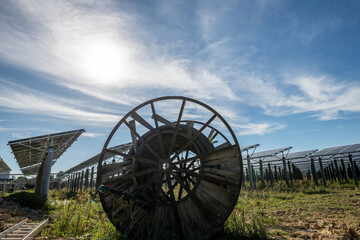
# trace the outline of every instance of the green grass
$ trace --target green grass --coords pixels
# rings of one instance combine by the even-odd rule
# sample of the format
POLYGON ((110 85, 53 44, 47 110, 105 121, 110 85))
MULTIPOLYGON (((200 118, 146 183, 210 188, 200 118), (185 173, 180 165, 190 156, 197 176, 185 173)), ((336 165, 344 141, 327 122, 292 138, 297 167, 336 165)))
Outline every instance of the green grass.
MULTIPOLYGON (((360 233, 360 190, 351 183, 343 183, 329 182, 327 188, 317 186, 311 181, 295 182, 293 186, 289 187, 283 182, 279 182, 273 186, 262 186, 258 182, 255 190, 250 190, 248 185, 242 188, 238 202, 230 216, 218 233, 210 239, 249 239, 270 239, 307 238, 316 237, 320 234, 332 234, 340 238, 348 234, 355 236, 360 233)), ((88 191, 76 192, 68 192, 64 190, 50 190, 47 205, 48 216, 51 223, 42 231, 42 236, 47 236, 55 238, 67 238, 72 237, 77 238, 106 239, 129 239, 127 232, 120 233, 116 230, 108 219, 100 203, 97 195, 91 195, 88 191)))
POLYGON ((87 191, 77 192, 79 193, 52 190, 49 194, 49 198, 52 203, 52 208, 49 212, 50 222, 42 233, 42 236, 49 236, 57 238, 64 237, 89 238, 94 239, 121 239, 121 235, 110 222, 104 212, 99 200, 92 195, 87 191))

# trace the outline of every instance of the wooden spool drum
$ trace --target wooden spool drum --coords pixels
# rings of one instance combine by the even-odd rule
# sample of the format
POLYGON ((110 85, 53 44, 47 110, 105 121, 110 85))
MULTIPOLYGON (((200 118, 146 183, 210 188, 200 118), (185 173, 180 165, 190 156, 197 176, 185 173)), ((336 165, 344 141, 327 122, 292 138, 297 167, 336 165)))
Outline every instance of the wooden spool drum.
POLYGON ((207 239, 223 226, 236 204, 240 190, 242 178, 242 161, 240 149, 235 135, 223 117, 210 107, 193 99, 182 97, 163 97, 148 101, 135 108, 123 117, 110 134, 105 144, 99 160, 97 182, 102 205, 110 220, 119 231, 131 238, 138 239, 207 239), (120 138, 127 139, 132 140, 132 148, 127 152, 114 150, 109 148, 110 143, 118 144, 120 138), (107 152, 117 156, 120 160, 105 164, 107 152), (166 116, 166 112, 172 112, 166 116))

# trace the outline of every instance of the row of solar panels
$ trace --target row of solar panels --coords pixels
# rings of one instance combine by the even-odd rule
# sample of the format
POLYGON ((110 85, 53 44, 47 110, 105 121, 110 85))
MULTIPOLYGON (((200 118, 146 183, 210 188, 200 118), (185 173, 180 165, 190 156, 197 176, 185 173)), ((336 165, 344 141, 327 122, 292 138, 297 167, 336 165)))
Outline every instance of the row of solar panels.
MULTIPOLYGON (((9 144, 21 170, 26 175, 36 175, 47 154, 48 149, 51 144, 54 148, 53 165, 57 160, 85 130, 83 129, 78 130, 70 131, 40 136, 13 141, 9 141, 9 144)), ((260 159, 264 163, 271 162, 275 164, 284 157, 293 163, 302 162, 307 163, 309 157, 321 157, 325 159, 334 159, 343 157, 347 154, 360 154, 360 144, 355 144, 322 149, 319 151, 316 149, 305 151, 289 153, 292 147, 281 148, 259 152, 254 152, 259 145, 259 144, 249 146, 241 147, 241 151, 244 153, 244 161, 249 154, 251 161, 251 163, 255 165, 259 163, 260 159)), ((65 173, 75 172, 93 165, 97 164, 100 154, 97 154, 91 158, 67 170, 65 173)), ((121 144, 110 149, 125 152, 127 151, 132 147, 132 143, 121 144)), ((0 157, 0 172, 9 171, 11 170, 4 161, 0 157)), ((104 159, 113 157, 115 154, 108 152, 104 159)))
MULTIPOLYGON (((254 152, 259 145, 259 144, 249 146, 241 147, 241 151, 246 154, 243 155, 243 160, 246 160, 247 153, 248 155, 249 153, 251 162, 255 166, 259 164, 259 160, 262 160, 263 163, 271 163, 275 165, 282 165, 282 157, 285 157, 286 160, 289 160, 293 163, 300 163, 298 164, 306 163, 310 164, 309 157, 325 157, 324 160, 329 159, 335 159, 339 157, 344 157, 344 154, 350 154, 348 153, 358 154, 360 158, 360 144, 347 145, 343 146, 328 148, 319 151, 316 149, 298 152, 290 153, 289 152, 293 147, 280 148, 266 151, 258 152, 254 152), (279 156, 277 155, 282 154, 279 156)), ((100 154, 97 154, 91 158, 65 171, 66 175, 67 174, 78 171, 97 164, 100 154)), ((131 147, 133 143, 129 143, 121 145, 110 148, 112 149, 124 152, 128 151, 131 147)), ((108 152, 104 160, 112 157, 116 154, 108 152)))

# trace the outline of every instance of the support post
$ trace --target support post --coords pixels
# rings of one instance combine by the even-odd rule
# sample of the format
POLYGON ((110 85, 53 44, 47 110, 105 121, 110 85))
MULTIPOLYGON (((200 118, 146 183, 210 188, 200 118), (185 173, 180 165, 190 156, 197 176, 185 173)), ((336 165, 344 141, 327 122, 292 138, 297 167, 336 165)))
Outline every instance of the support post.
POLYGON ((80 188, 81 192, 83 188, 84 183, 83 179, 84 181, 84 171, 81 172, 80 186, 80 188))
POLYGON ((318 182, 316 172, 314 160, 315 159, 311 158, 311 167, 313 179, 316 185, 318 186, 318 182))
POLYGON ((356 186, 358 186, 358 180, 356 172, 355 165, 352 158, 351 154, 348 155, 348 156, 351 168, 353 179, 356 186))
POLYGON ((269 162, 268 164, 268 168, 269 176, 271 184, 272 187, 273 185, 273 180, 274 182, 273 175, 271 170, 271 166, 269 162))
POLYGON ((293 173, 291 169, 291 165, 289 159, 288 162, 288 166, 289 172, 289 176, 291 183, 292 186, 293 184, 293 173))
POLYGON ((348 183, 348 180, 346 170, 345 164, 343 159, 341 159, 342 170, 343 172, 343 176, 345 179, 346 183, 348 183))
POLYGON ((274 171, 275 181, 278 182, 277 168, 278 167, 274 166, 274 171))
POLYGON ((340 173, 337 162, 335 159, 334 162, 336 172, 337 178, 340 183, 341 180, 340 173))
POLYGON ((336 179, 336 173, 335 168, 333 163, 330 163, 332 175, 332 177, 335 181, 336 179))
POLYGON ((263 171, 263 167, 262 160, 259 161, 260 165, 260 174, 262 185, 263 186, 265 186, 264 179, 263 171))
POLYGON ((80 180, 80 174, 78 171, 76 174, 76 186, 75 190, 78 191, 79 190, 80 180))
POLYGON ((320 167, 321 174, 324 186, 325 188, 326 186, 326 181, 323 167, 322 160, 321 158, 318 158, 320 167))
POLYGON ((282 158, 283 163, 283 167, 286 183, 289 188, 290 183, 289 185, 289 179, 287 169, 285 157, 282 158))
POLYGON ((330 180, 330 175, 328 167, 327 166, 324 170, 325 174, 327 180, 330 180))
POLYGON ((92 189, 94 186, 94 167, 92 167, 91 170, 90 186, 92 189))
POLYGON ((8 179, 5 179, 4 182, 4 187, 3 192, 6 193, 8 192, 8 183, 7 185, 8 179))
POLYGON ((251 166, 252 172, 252 176, 253 180, 254 188, 256 188, 256 176, 255 171, 253 165, 251 166))
POLYGON ((89 188, 89 169, 87 168, 85 172, 85 187, 86 189, 89 188))
POLYGON ((68 176, 67 186, 66 187, 68 191, 70 187, 71 177, 70 179, 71 175, 68 176))
POLYGON ((253 168, 251 168, 250 157, 248 153, 247 155, 248 170, 249 174, 250 188, 253 189, 254 189, 253 178, 251 169, 253 168))
POLYGON ((41 183, 40 184, 36 186, 36 190, 35 192, 39 195, 47 196, 48 194, 50 182, 50 180, 51 170, 53 157, 54 149, 51 142, 51 144, 48 149, 47 156, 43 163, 42 164, 43 166, 41 170, 41 166, 39 172, 39 173, 37 177, 37 183, 41 183), (39 177, 39 182, 38 180, 39 177))

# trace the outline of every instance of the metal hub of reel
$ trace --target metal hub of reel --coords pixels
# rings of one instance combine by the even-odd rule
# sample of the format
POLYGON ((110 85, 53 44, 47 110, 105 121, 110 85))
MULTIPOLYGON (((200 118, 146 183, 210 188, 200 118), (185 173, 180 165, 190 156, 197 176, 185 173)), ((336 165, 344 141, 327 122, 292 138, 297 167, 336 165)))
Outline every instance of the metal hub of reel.
POLYGON ((210 107, 193 99, 182 97, 162 97, 145 102, 132 110, 121 119, 109 136, 105 144, 99 160, 97 182, 102 205, 110 220, 119 231, 133 238, 172 239, 206 239, 215 233, 224 223, 236 204, 240 189, 242 177, 242 163, 240 149, 235 135, 223 117, 210 107), (110 144, 119 144, 119 139, 128 139, 133 143, 132 147, 127 153, 110 149, 110 144), (121 160, 106 164, 105 155, 110 152, 114 154, 121 160))

